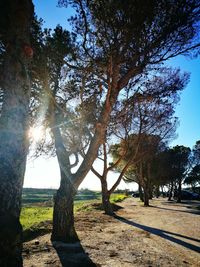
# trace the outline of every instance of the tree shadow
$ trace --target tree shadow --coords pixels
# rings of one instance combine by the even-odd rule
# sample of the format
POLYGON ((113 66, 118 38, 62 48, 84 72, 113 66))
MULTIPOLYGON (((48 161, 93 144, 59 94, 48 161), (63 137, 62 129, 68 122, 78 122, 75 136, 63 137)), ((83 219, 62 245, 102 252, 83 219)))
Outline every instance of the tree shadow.
POLYGON ((200 240, 195 238, 190 237, 175 233, 167 231, 160 229, 147 226, 131 221, 124 218, 120 216, 116 215, 115 218, 122 222, 132 226, 136 227, 145 231, 163 238, 177 244, 194 251, 200 253, 200 247, 196 245, 192 244, 177 238, 175 237, 180 237, 189 240, 194 241, 200 243, 200 240))
POLYGON ((61 263, 63 267, 96 267, 100 265, 97 265, 90 259, 88 255, 84 250, 80 242, 73 243, 53 242, 53 245, 57 253, 61 263))
POLYGON ((161 203, 164 205, 168 205, 179 206, 181 205, 185 207, 189 206, 192 207, 196 206, 200 207, 200 201, 196 200, 183 200, 179 203, 178 204, 176 200, 171 200, 169 201, 162 201, 161 203))
MULTIPOLYGON (((185 208, 189 210, 176 210, 174 211, 186 212, 191 213, 196 215, 200 215, 200 201, 196 200, 182 200, 181 203, 177 203, 177 202, 173 200, 171 201, 164 201, 160 204, 164 205, 177 207, 181 207, 180 206, 185 208)), ((170 209, 173 210, 175 209, 170 209)))
POLYGON ((184 213, 188 213, 196 215, 200 215, 200 210, 195 210, 194 208, 190 207, 185 207, 192 210, 183 210, 173 209, 162 207, 150 205, 149 207, 158 209, 171 211, 184 213))

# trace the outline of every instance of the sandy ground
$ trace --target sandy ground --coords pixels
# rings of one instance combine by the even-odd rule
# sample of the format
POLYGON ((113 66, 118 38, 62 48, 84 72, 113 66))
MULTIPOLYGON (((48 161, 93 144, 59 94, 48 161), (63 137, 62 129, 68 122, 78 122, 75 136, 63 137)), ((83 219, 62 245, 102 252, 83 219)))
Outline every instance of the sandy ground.
POLYGON ((61 243, 57 243, 52 246, 49 234, 40 237, 24 244, 24 267, 41 267, 45 266, 58 267, 62 266, 71 267, 85 267, 96 266, 115 267, 144 266, 148 267, 183 266, 189 266, 200 267, 200 202, 191 201, 178 204, 174 202, 167 202, 166 199, 159 199, 151 200, 151 207, 143 207, 140 201, 134 198, 129 198, 119 204, 122 208, 117 211, 115 218, 105 215, 102 211, 80 212, 76 214, 76 227, 81 243, 77 243, 72 245, 66 245, 61 243))

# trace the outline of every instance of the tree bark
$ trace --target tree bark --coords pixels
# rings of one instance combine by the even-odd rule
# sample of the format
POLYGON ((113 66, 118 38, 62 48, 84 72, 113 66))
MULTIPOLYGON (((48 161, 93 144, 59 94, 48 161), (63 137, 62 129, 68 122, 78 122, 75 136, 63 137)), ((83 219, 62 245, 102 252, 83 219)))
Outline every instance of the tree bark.
POLYGON ((105 213, 105 214, 109 215, 113 215, 114 214, 113 210, 112 205, 110 202, 110 192, 108 190, 107 183, 106 179, 101 178, 103 179, 101 179, 102 195, 102 203, 105 213))
POLYGON ((139 183, 138 182, 138 186, 139 196, 141 201, 144 202, 144 197, 141 184, 139 183))
POLYGON ((182 183, 181 179, 179 179, 178 184, 177 197, 177 203, 181 203, 181 193, 182 187, 182 183))
POLYGON ((29 144, 27 138, 30 89, 31 89, 28 71, 28 65, 30 58, 25 54, 24 47, 30 43, 30 28, 33 12, 33 8, 32 1, 28 0, 20 0, 15 1, 9 0, 3 1, 2 5, 5 9, 5 23, 6 27, 3 33, 2 38, 6 48, 4 64, 3 85, 3 102, 0 120, 0 210, 0 266, 5 267, 18 267, 23 265, 21 253, 22 249, 22 228, 19 219, 21 207, 21 196, 26 163, 26 159, 29 144))
POLYGON ((149 185, 149 199, 151 199, 152 201, 153 197, 153 189, 152 185, 149 185))
POLYGON ((147 163, 147 175, 143 180, 144 186, 143 184, 144 194, 144 206, 149 206, 150 192, 150 179, 149 181, 150 173, 150 165, 151 164, 147 163))
POLYGON ((171 201, 172 197, 172 192, 173 194, 174 185, 172 181, 171 186, 169 192, 168 201, 171 201))
POLYGON ((159 198, 160 193, 159 186, 160 185, 156 185, 155 192, 156 190, 155 194, 156 192, 156 198, 159 198))
POLYGON ((52 241, 60 241, 64 242, 69 243, 75 242, 79 240, 74 226, 74 210, 73 212, 74 204, 74 197, 76 193, 76 191, 71 182, 61 170, 61 182, 60 187, 57 192, 54 198, 53 222, 53 228, 51 238, 52 241))
POLYGON ((149 190, 147 186, 145 186, 143 187, 144 193, 144 206, 149 206, 149 190))

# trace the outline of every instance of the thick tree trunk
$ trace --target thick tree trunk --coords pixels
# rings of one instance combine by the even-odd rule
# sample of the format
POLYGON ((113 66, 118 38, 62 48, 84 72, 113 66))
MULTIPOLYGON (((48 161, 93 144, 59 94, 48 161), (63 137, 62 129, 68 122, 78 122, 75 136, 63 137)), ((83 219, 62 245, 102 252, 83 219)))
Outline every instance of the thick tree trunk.
POLYGON ((179 179, 178 184, 177 197, 177 203, 181 203, 181 195, 182 185, 181 181, 182 183, 181 179, 179 179))
POLYGON ((69 243, 75 242, 79 240, 77 234, 75 230, 74 221, 74 210, 73 212, 74 204, 74 197, 76 193, 76 191, 73 186, 73 185, 70 180, 66 177, 64 173, 62 171, 61 176, 61 182, 60 187, 57 192, 54 198, 53 224, 53 228, 51 238, 52 241, 60 241, 64 242, 69 243))
POLYGON ((107 187, 107 183, 106 179, 101 178, 103 179, 101 179, 102 195, 102 203, 105 213, 105 214, 109 215, 113 215, 114 214, 112 206, 110 202, 110 194, 107 187))
POLYGON ((22 248, 22 228, 19 219, 21 207, 21 196, 26 163, 26 158, 28 151, 28 142, 27 138, 28 120, 30 92, 30 81, 28 73, 28 62, 30 59, 25 52, 25 43, 28 47, 30 35, 30 27, 33 11, 33 6, 31 1, 27 0, 4 0, 1 4, 5 10, 5 26, 2 37, 6 49, 4 65, 3 86, 3 102, 0 121, 0 267, 17 267, 22 266, 22 258, 21 254, 22 248))

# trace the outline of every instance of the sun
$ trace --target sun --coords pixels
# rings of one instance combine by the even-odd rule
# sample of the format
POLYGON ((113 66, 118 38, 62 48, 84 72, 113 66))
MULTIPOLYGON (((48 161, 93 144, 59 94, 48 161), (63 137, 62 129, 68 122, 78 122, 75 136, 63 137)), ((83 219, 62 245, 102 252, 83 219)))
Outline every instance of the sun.
POLYGON ((33 141, 38 142, 42 140, 44 136, 44 128, 41 126, 37 127, 31 127, 29 130, 29 136, 33 141))

